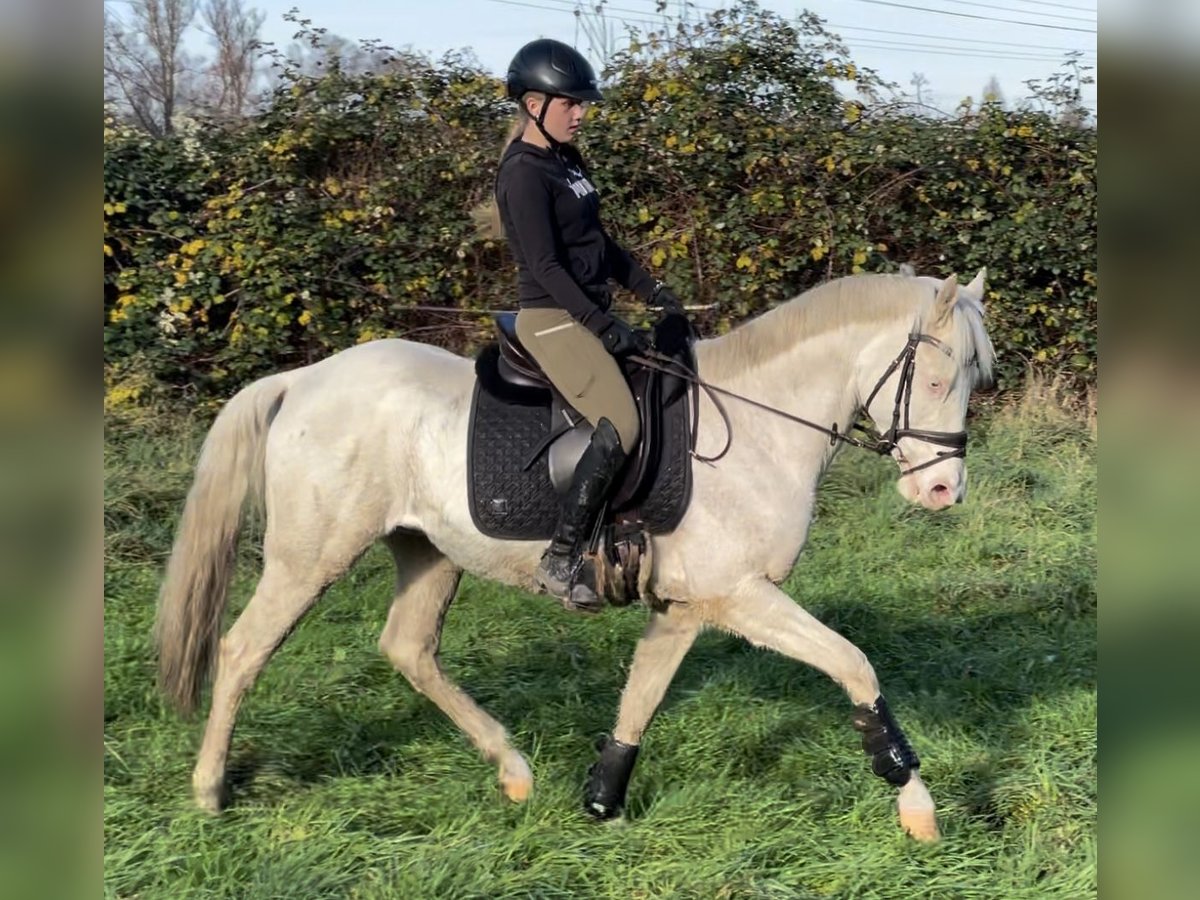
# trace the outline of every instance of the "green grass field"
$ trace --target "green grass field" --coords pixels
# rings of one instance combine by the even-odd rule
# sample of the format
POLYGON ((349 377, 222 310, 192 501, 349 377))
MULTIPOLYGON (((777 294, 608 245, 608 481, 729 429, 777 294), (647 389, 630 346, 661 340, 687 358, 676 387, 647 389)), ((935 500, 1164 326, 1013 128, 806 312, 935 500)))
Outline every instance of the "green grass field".
MULTIPOLYGON (((907 506, 894 489, 895 466, 856 452, 844 452, 824 483, 809 544, 786 586, 790 595, 865 650, 923 762, 922 774, 940 808, 943 842, 923 847, 902 836, 896 821, 893 790, 869 773, 842 691, 814 670, 715 632, 703 635, 685 661, 644 744, 624 821, 600 826, 581 813, 581 787, 597 734, 610 728, 644 609, 610 610, 598 618, 575 617, 548 601, 467 578, 447 619, 442 658, 452 676, 508 727, 535 771, 534 796, 520 807, 502 799, 493 770, 434 706, 414 693, 375 649, 391 595, 390 561, 374 551, 330 591, 273 660, 242 708, 231 756, 233 804, 219 819, 193 808, 189 782, 203 721, 180 721, 157 697, 150 635, 158 582, 199 440, 196 427, 172 419, 112 420, 106 447, 105 887, 107 897, 362 898, 623 897, 1092 897, 1096 895, 1096 450, 1093 431, 1043 393, 973 421, 968 502, 941 515, 907 506)), ((247 545, 233 596, 234 609, 248 599, 256 574, 255 547, 247 545)))

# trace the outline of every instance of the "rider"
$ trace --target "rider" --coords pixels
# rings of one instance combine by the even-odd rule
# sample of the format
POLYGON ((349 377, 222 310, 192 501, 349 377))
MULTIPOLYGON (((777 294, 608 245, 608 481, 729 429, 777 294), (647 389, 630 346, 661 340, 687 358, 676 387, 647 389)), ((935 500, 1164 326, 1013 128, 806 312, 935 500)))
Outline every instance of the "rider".
POLYGON ((561 504, 557 528, 534 576, 539 586, 571 608, 598 610, 603 602, 590 587, 577 581, 585 546, 612 485, 639 436, 640 421, 632 393, 615 358, 649 349, 649 339, 610 313, 611 297, 607 283, 611 277, 648 303, 678 314, 683 308, 673 291, 657 282, 606 233, 599 219, 599 198, 579 151, 570 144, 584 120, 587 104, 602 99, 594 70, 580 53, 560 41, 540 38, 521 47, 507 71, 507 95, 519 104, 518 118, 500 163, 495 189, 501 224, 519 269, 517 336, 567 402, 593 424, 594 431, 561 504))

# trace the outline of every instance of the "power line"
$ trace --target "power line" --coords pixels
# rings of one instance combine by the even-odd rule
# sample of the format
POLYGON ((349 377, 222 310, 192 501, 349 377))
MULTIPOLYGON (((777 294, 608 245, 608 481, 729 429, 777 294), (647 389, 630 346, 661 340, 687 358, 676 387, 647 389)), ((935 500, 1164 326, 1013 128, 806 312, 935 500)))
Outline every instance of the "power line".
MULTIPOLYGON (((578 7, 573 2, 566 6, 548 6, 515 0, 486 0, 490 2, 545 11, 560 12, 566 14, 573 14, 578 7)), ((624 24, 632 22, 657 26, 663 24, 661 19, 654 20, 650 19, 633 17, 621 17, 616 20, 624 24)), ((616 8, 605 6, 605 10, 616 10, 616 8)), ((546 2, 555 2, 555 0, 546 0, 546 2)))
POLYGON ((973 2, 973 0, 940 0, 944 2, 959 5, 1020 14, 1030 14, 1050 18, 1094 24, 1095 19, 1061 15, 1056 13, 1045 13, 1028 10, 1015 9, 1010 7, 986 3, 973 2))
MULTIPOLYGON (((1092 34, 1096 34, 1095 30, 1047 23, 1033 22, 909 5, 883 0, 856 0, 861 2, 977 20, 990 21, 1056 30, 1092 34)), ((632 12, 636 17, 623 17, 617 20, 624 23, 633 22, 658 26, 662 24, 665 18, 649 19, 643 17, 648 11, 606 5, 600 12, 632 12)), ((585 6, 576 0, 543 0, 558 5, 563 12, 584 12, 585 6)), ((965 0, 946 0, 946 2, 959 2, 1001 11, 1039 15, 1048 15, 1031 11, 1023 11, 1005 7, 974 3, 969 3, 965 0)), ((527 3, 520 3, 515 0, 490 0, 490 2, 501 2, 511 5, 520 5, 552 11, 559 11, 553 7, 537 6, 527 3)), ((694 6, 698 11, 717 12, 722 10, 717 8, 694 6)), ((1017 0, 1017 2, 1032 2, 1032 0, 1017 0)), ((1090 21, 1081 19, 1071 19, 1077 21, 1090 21)))
MULTIPOLYGON (((884 39, 861 38, 847 38, 847 43, 886 51, 917 50, 936 55, 976 58, 1007 59, 1033 61, 1058 61, 1059 57, 1018 54, 1005 54, 1003 50, 986 47, 977 52, 967 48, 959 49, 892 41, 888 47, 867 42, 884 39)), ((1018 42, 986 41, 910 32, 898 32, 854 26, 842 26, 830 24, 830 28, 873 32, 956 42, 1015 46, 1034 50, 1076 52, 1071 48, 1055 48, 1044 46, 1032 46, 1018 42)), ((512 6, 578 15, 581 5, 573 0, 544 0, 540 3, 523 2, 523 0, 487 0, 496 3, 512 6), (557 4, 549 7, 546 3, 557 4)), ((656 26, 663 24, 662 19, 648 19, 635 16, 618 18, 624 25, 633 22, 656 26)), ((940 10, 926 10, 955 16, 993 21, 1008 21, 991 17, 940 10)), ((924 9, 881 0, 858 0, 877 5, 916 9, 924 9)), ((1094 33, 1081 29, 1035 23, 1016 23, 1061 30, 1094 33)), ((636 12, 624 7, 610 7, 606 5, 602 12, 636 12)))
MULTIPOLYGON (((1035 51, 1083 52, 1094 55, 1094 51, 1070 47, 1055 47, 1043 45, 1031 45, 1025 42, 1015 42, 962 38, 924 33, 902 32, 889 29, 875 29, 858 26, 851 26, 827 23, 828 27, 837 31, 853 31, 874 32, 935 40, 945 40, 959 43, 992 44, 1019 47, 1035 51)), ((572 10, 579 8, 580 4, 577 0, 542 0, 572 10)), ((722 10, 717 8, 689 4, 698 11, 717 12, 722 10)), ((628 8, 604 6, 605 10, 636 12, 628 8)), ((1038 0, 1016 0, 1016 2, 1034 3, 1038 0)), ((1067 8, 1088 11, 1080 7, 1068 7, 1067 8)), ((645 0, 652 3, 657 0, 645 0)))
POLYGON ((1092 13, 1096 12, 1095 8, 1082 7, 1052 2, 1048 0, 1015 0, 1015 2, 1024 3, 1031 5, 1052 7, 1092 13))
POLYGON ((997 52, 990 52, 986 49, 977 52, 973 51, 949 50, 938 46, 893 42, 875 42, 868 39, 853 42, 852 46, 869 49, 900 51, 920 50, 923 55, 927 54, 977 59, 986 59, 1043 62, 1061 62, 1061 57, 997 52))
MULTIPOLYGON (((973 2, 969 0, 942 0, 946 2, 961 5, 972 6, 1019 14, 1025 14, 1083 22, 1094 23, 1095 9, 1051 2, 1047 0, 1009 0, 1013 2, 1092 13, 1094 18, 1084 18, 1060 15, 1055 13, 1045 13, 1032 10, 1024 10, 992 4, 973 2)), ((720 12, 727 11, 727 7, 713 7, 689 3, 691 8, 701 12, 720 12)), ((584 5, 578 0, 560 0, 574 6, 584 5)), ((605 3, 604 9, 618 9, 605 3)), ((646 10, 625 10, 645 14, 646 10)), ((643 0, 648 3, 657 3, 659 0, 643 0)))
MULTIPOLYGON (((852 26, 829 25, 833 28, 921 38, 932 40, 980 44, 993 44, 1017 47, 1033 52, 1020 54, 995 47, 984 46, 980 49, 947 47, 943 45, 934 46, 898 41, 887 41, 883 38, 846 38, 847 43, 857 46, 896 50, 903 49, 921 50, 939 55, 964 57, 1040 61, 1059 61, 1060 57, 1036 54, 1040 51, 1074 52, 1074 48, 1062 48, 1013 42, 975 40, 912 32, 896 32, 884 29, 875 29, 852 26), (891 46, 872 45, 869 41, 884 42, 891 46)), ((488 0, 500 4, 550 11, 573 13, 578 6, 572 0, 542 0, 541 4, 511 0, 488 0), (558 6, 545 6, 547 2, 558 6)), ((633 21, 656 25, 661 22, 636 18, 620 18, 623 23, 633 21)), ((605 7, 605 11, 625 11, 624 8, 605 7)))
POLYGON ((920 33, 895 31, 890 29, 880 29, 857 26, 838 25, 830 23, 829 27, 838 31, 859 31, 921 38, 956 43, 966 43, 1011 46, 1023 48, 1030 50, 1041 51, 1079 52, 1094 55, 1095 51, 1069 47, 1062 47, 1016 42, 975 39, 920 33))
POLYGON ((979 15, 904 4, 882 0, 856 0, 856 1, 880 6, 891 7, 979 20, 990 21, 1056 30, 1095 34, 1096 30, 1073 27, 979 15))

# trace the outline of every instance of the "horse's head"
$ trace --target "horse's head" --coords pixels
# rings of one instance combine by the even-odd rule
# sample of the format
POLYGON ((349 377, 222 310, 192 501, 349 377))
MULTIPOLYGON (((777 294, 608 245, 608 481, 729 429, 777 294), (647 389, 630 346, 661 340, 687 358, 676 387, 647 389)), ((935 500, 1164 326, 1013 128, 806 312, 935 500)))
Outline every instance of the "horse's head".
POLYGON ((859 390, 867 413, 901 469, 898 490, 908 500, 930 509, 942 509, 961 501, 965 495, 967 477, 964 459, 966 442, 965 422, 968 400, 974 386, 991 378, 993 351, 982 322, 985 269, 968 285, 960 287, 954 275, 939 284, 930 278, 932 301, 922 305, 903 350, 897 345, 895 335, 871 343, 861 361, 859 390))

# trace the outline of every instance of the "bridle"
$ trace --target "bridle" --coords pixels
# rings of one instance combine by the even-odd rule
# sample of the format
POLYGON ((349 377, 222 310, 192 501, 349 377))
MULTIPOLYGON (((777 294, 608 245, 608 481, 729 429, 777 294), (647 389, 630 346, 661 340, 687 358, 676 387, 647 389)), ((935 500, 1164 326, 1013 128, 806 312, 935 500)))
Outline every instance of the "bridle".
POLYGON ((952 351, 942 341, 928 334, 912 332, 902 350, 885 371, 860 409, 869 413, 870 405, 889 377, 899 367, 900 371, 890 428, 881 435, 860 424, 853 426, 875 439, 874 445, 866 447, 882 455, 890 455, 897 447, 899 440, 904 437, 952 448, 946 451, 938 451, 935 457, 921 464, 902 471, 902 477, 951 458, 965 457, 968 435, 966 431, 948 432, 911 429, 909 416, 915 367, 915 355, 919 343, 927 343, 953 359, 952 351), (900 422, 903 411, 903 428, 900 422))
POLYGON ((911 332, 904 347, 879 378, 866 400, 856 411, 851 429, 861 431, 867 440, 855 438, 847 431, 840 430, 836 422, 828 427, 706 382, 699 378, 698 374, 677 360, 653 350, 646 355, 631 356, 633 362, 679 378, 691 384, 693 389, 692 456, 701 462, 714 463, 726 455, 732 444, 732 430, 728 415, 716 395, 724 395, 823 433, 829 436, 831 446, 839 442, 887 456, 897 449, 899 440, 905 437, 950 448, 944 451, 938 451, 935 457, 919 465, 901 470, 902 477, 951 458, 965 458, 968 435, 966 431, 946 432, 910 428, 909 416, 915 367, 915 356, 919 343, 927 343, 952 358, 952 351, 941 341, 931 335, 911 332), (711 457, 700 456, 695 451, 699 410, 696 398, 701 388, 707 393, 720 414, 725 425, 727 437, 725 445, 719 453, 711 457), (857 421, 865 411, 869 415, 869 406, 888 379, 899 367, 900 373, 894 404, 891 426, 882 434, 857 421))

